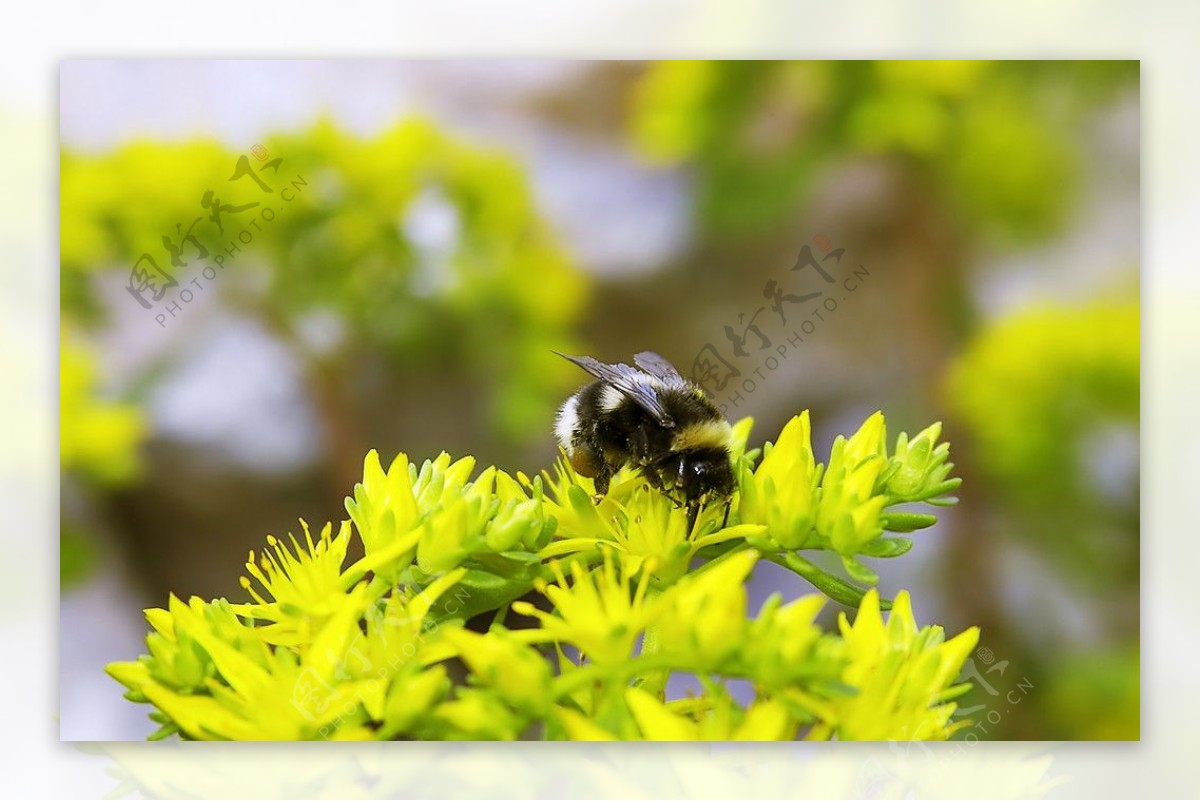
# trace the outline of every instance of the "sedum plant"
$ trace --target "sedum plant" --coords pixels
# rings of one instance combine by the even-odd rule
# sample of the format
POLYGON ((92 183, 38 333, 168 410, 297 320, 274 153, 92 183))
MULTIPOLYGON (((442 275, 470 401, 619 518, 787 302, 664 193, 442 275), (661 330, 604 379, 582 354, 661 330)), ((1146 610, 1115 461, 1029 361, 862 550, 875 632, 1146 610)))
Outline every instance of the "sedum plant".
POLYGON ((748 452, 749 418, 735 425, 733 454, 739 487, 728 505, 712 503, 688 531, 686 512, 628 468, 617 474, 603 499, 565 462, 532 479, 443 454, 418 466, 402 453, 385 468, 375 450, 365 458, 363 477, 345 503, 349 519, 282 540, 269 536, 262 554, 248 554, 244 602, 170 598, 167 608, 148 610, 147 656, 107 666, 132 701, 152 704, 157 738, 269 740, 311 739, 872 740, 945 739, 966 721, 954 722, 955 698, 970 688, 956 679, 979 634, 974 627, 948 640, 939 626, 917 627, 907 591, 886 601, 873 586, 878 578, 862 559, 900 556, 912 546, 904 534, 933 524, 934 515, 899 508, 917 502, 946 504, 957 485, 937 423, 911 438, 901 433, 889 449, 883 414, 872 415, 852 437, 838 437, 826 462, 815 461, 807 412, 791 419, 773 444, 748 452), (757 610, 748 609, 746 582, 760 562, 772 561, 805 577, 819 592, 788 600, 775 593, 757 610), (672 675, 694 675, 701 690, 683 695, 667 692, 672 675), (816 619, 829 599, 845 606, 831 632, 816 619), (846 575, 833 574, 809 558, 819 550, 837 555, 846 575), (351 539, 358 539, 364 556, 349 562, 351 539))
POLYGON ((60 530, 60 583, 64 589, 86 578, 95 565, 100 554, 95 533, 80 513, 97 491, 129 484, 142 472, 138 449, 146 433, 147 425, 143 412, 134 404, 108 395, 105 389, 101 366, 94 351, 86 345, 79 331, 65 322, 60 329, 60 461, 63 483, 62 524, 60 530))

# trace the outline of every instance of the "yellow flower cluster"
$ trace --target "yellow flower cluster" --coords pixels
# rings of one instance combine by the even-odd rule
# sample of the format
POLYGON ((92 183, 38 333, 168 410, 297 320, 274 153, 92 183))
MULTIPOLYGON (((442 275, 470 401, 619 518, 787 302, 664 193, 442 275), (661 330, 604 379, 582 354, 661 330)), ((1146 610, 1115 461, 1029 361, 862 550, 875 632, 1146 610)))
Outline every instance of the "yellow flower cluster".
POLYGON ((851 438, 836 441, 827 466, 816 463, 805 413, 792 420, 756 466, 757 451, 745 452, 749 420, 736 426, 734 454, 740 481, 727 513, 722 504, 703 510, 689 531, 685 512, 631 471, 619 475, 605 498, 593 501, 591 483, 560 463, 556 476, 513 476, 489 466, 472 479, 474 460, 443 455, 417 466, 401 453, 386 470, 373 450, 364 461, 364 476, 346 503, 349 520, 285 540, 269 537, 266 551, 247 560, 247 603, 171 599, 167 609, 149 609, 148 656, 108 666, 131 700, 153 704, 159 733, 194 739, 743 739, 947 737, 954 729, 955 678, 978 632, 973 629, 945 643, 939 627, 917 629, 906 593, 900 593, 885 625, 878 595, 822 571, 795 552, 802 547, 828 548, 842 554, 896 555, 878 542, 885 527, 908 531, 927 521, 889 517, 885 507, 902 500, 934 497, 953 487, 935 426, 887 453, 883 415, 874 415, 851 438), (751 618, 745 584, 764 557, 795 570, 831 596, 859 609, 851 625, 843 613, 838 632, 823 631, 816 618, 827 599, 815 593, 788 601, 775 595, 751 618), (695 674, 705 690, 696 696, 667 698, 667 680, 675 673, 695 674), (457 658, 467 669, 466 679, 452 682, 446 661, 457 658), (730 681, 749 682, 751 699, 735 699, 730 681), (361 542, 364 556, 346 565, 352 539, 361 542), (465 629, 467 620, 482 622, 487 631, 465 629))

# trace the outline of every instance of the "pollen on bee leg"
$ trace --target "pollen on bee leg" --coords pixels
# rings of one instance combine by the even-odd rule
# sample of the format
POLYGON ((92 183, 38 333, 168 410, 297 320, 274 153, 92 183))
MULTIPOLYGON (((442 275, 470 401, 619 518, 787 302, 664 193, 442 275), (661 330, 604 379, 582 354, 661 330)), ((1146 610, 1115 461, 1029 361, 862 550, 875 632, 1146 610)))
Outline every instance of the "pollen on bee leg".
POLYGON ((579 475, 590 478, 596 478, 600 471, 600 462, 594 451, 584 444, 568 451, 568 456, 571 466, 579 475))

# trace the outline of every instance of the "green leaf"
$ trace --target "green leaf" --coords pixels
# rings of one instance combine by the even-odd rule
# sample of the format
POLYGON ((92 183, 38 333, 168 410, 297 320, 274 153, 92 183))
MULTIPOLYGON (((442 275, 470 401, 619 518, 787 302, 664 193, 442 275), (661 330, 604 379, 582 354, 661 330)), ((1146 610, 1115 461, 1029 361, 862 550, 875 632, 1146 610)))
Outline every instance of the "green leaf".
POLYGON ((936 505, 950 505, 957 502, 957 499, 941 498, 948 493, 954 491, 962 484, 962 478, 953 478, 942 482, 916 497, 908 499, 912 501, 924 501, 936 505), (943 500, 950 502, 948 503, 938 503, 943 500))
MULTIPOLYGON (((790 569, 808 581, 816 588, 833 600, 849 608, 858 608, 866 593, 864 589, 826 572, 811 562, 792 551, 780 556, 766 554, 767 558, 790 569)), ((891 608, 891 601, 880 598, 880 609, 887 610, 891 608)))
POLYGON ((878 574, 851 556, 842 556, 843 565, 850 577, 859 582, 866 585, 871 586, 878 584, 879 578, 878 574))
POLYGON ((537 553, 522 551, 507 551, 498 555, 508 560, 518 562, 524 564, 536 564, 541 562, 541 558, 537 553))
POLYGON ((147 736, 147 740, 152 741, 161 740, 180 732, 179 726, 172 722, 168 722, 163 724, 154 732, 147 736))
POLYGON ((876 558, 892 558, 900 556, 908 552, 913 546, 913 542, 910 538, 896 537, 879 537, 863 546, 860 552, 861 555, 876 558))
POLYGON ((529 592, 533 585, 532 578, 512 580, 479 569, 468 569, 462 579, 436 602, 430 611, 430 617, 436 621, 456 619, 465 621, 477 615, 497 609, 529 592))
POLYGON ((888 512, 880 516, 884 530, 903 533, 930 527, 937 522, 937 515, 922 513, 896 512, 888 512))

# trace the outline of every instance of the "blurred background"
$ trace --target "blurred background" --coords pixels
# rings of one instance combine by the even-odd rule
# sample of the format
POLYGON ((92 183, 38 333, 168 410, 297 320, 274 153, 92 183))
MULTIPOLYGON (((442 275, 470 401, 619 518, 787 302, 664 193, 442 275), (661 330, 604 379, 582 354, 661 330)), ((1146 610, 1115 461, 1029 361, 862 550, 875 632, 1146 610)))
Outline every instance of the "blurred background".
MULTIPOLYGON (((531 474, 553 462, 552 413, 585 378, 551 349, 620 361, 641 349, 658 350, 706 385, 731 418, 755 417, 754 445, 773 437, 792 414, 811 408, 816 452, 881 408, 892 436, 942 419, 963 484, 960 502, 899 561, 874 560, 885 594, 910 588, 919 622, 984 629, 969 669, 976 687, 962 702, 969 739, 1137 739, 1139 731, 1139 74, 1136 62, 74 62, 61 67, 61 737, 70 740, 141 739, 154 728, 101 669, 143 652, 143 607, 164 605, 168 594, 237 597, 246 551, 299 525, 339 519, 368 449, 432 458, 442 449, 531 474)), ((768 564, 756 572, 752 605, 776 589, 792 596, 812 588, 768 564)))

